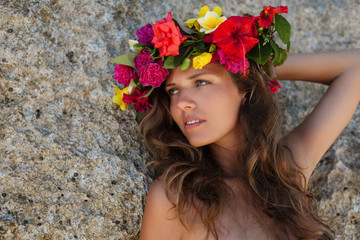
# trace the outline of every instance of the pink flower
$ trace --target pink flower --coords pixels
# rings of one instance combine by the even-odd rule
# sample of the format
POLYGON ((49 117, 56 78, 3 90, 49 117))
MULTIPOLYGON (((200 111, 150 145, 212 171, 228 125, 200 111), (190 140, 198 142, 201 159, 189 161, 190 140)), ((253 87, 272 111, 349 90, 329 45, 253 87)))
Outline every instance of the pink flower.
POLYGON ((217 53, 219 57, 219 60, 221 64, 225 65, 226 70, 228 71, 232 70, 231 71, 235 74, 242 71, 243 75, 246 75, 246 72, 249 66, 249 63, 247 59, 245 58, 240 58, 238 62, 235 61, 231 59, 227 56, 224 53, 222 49, 220 49, 217 53))
POLYGON ((134 60, 134 64, 136 69, 139 70, 143 67, 150 63, 153 63, 154 61, 155 60, 151 58, 151 52, 147 49, 145 48, 136 56, 134 60))
POLYGON ((165 81, 166 78, 169 73, 167 69, 163 68, 162 66, 157 63, 150 63, 144 67, 140 69, 139 74, 139 79, 140 83, 144 86, 151 86, 155 88, 159 87, 163 81, 165 81))
POLYGON ((179 47, 183 41, 187 40, 187 37, 182 37, 179 28, 175 24, 175 23, 172 19, 171 13, 169 12, 166 19, 161 19, 163 20, 158 21, 152 26, 154 34, 154 38, 152 40, 154 47, 159 49, 159 54, 160 52, 159 58, 170 55, 175 56, 179 55, 179 47))
POLYGON ((114 69, 114 79, 118 81, 119 83, 125 85, 123 86, 127 86, 129 85, 131 80, 137 78, 137 76, 135 72, 135 69, 129 66, 124 65, 120 64, 117 64, 114 69))
POLYGON ((123 102, 126 103, 135 103, 135 107, 137 112, 143 113, 143 112, 151 107, 152 107, 152 105, 148 103, 148 97, 142 97, 145 96, 148 92, 148 90, 147 90, 142 93, 141 92, 139 89, 135 89, 135 90, 132 95, 124 94, 123 95, 123 102))

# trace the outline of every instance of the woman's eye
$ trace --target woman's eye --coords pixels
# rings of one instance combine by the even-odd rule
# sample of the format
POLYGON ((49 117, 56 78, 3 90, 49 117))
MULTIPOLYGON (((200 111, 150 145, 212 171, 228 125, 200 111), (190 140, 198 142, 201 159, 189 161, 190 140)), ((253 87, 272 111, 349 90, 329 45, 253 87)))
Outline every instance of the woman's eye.
POLYGON ((169 89, 167 92, 171 97, 173 95, 179 92, 178 91, 177 89, 169 89))
POLYGON ((211 83, 205 80, 197 80, 196 82, 196 86, 201 86, 206 85, 211 83))

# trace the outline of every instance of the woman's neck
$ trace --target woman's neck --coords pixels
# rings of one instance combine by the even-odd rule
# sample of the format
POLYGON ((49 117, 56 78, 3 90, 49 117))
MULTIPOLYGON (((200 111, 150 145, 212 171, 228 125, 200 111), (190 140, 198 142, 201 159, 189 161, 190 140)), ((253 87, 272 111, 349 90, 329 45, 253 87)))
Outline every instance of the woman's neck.
POLYGON ((239 159, 239 155, 243 149, 245 143, 245 139, 244 135, 242 131, 239 132, 241 133, 235 136, 237 137, 225 143, 223 142, 210 145, 210 149, 215 156, 219 163, 222 167, 224 171, 226 178, 231 178, 238 177, 241 171, 242 165, 241 159, 239 159))

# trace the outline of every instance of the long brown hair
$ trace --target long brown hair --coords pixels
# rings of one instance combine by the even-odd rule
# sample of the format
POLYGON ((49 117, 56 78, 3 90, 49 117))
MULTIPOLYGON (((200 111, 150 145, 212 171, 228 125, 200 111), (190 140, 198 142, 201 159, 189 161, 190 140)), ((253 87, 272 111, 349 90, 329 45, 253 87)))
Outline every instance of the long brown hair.
MULTIPOLYGON (((265 77, 256 63, 251 63, 247 77, 231 74, 238 91, 245 93, 245 101, 240 110, 239 120, 246 140, 238 159, 243 162, 243 167, 239 175, 254 194, 257 200, 251 203, 259 213, 273 220, 278 229, 276 233, 278 239, 292 235, 300 239, 333 239, 330 229, 317 214, 312 194, 306 190, 304 177, 294 161, 290 151, 280 139, 280 114, 276 99, 269 91, 265 77)), ((151 164, 154 169, 156 177, 161 175, 169 199, 172 203, 182 224, 187 228, 186 215, 192 207, 197 210, 203 223, 214 237, 218 239, 216 221, 222 210, 228 192, 223 180, 224 172, 216 159, 207 146, 196 148, 190 145, 172 118, 169 110, 170 100, 163 86, 154 90, 153 107, 144 117, 140 125, 140 130, 152 158, 151 164), (170 192, 175 193, 175 198, 169 198, 170 192)))

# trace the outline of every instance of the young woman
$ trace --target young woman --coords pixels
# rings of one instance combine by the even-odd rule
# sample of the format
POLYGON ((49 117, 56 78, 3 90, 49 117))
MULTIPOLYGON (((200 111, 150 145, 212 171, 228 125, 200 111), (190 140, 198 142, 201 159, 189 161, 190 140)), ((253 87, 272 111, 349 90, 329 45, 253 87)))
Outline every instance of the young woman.
POLYGON ((171 15, 151 26, 145 26, 138 31, 139 43, 135 47, 142 48, 128 64, 129 55, 114 61, 121 64, 115 70, 115 79, 127 86, 112 99, 126 110, 126 103, 134 102, 139 113, 149 109, 142 118, 140 129, 152 157, 156 177, 149 190, 140 233, 140 240, 164 239, 332 239, 331 230, 316 213, 311 194, 306 189, 311 173, 325 152, 348 123, 360 100, 360 50, 289 56, 284 64, 280 60, 286 50, 279 50, 273 39, 274 30, 278 31, 280 39, 286 44, 286 22, 283 26, 275 25, 285 20, 277 14, 288 12, 286 7, 270 7, 265 7, 258 17, 247 16, 223 18, 219 9, 202 8, 197 19, 190 19, 185 23, 194 31, 184 36, 171 19, 171 15), (281 65, 274 69, 278 79, 310 81, 329 85, 328 90, 311 114, 297 128, 281 138, 279 112, 275 97, 272 93, 274 80, 267 79, 274 71, 269 71, 269 65, 281 65), (151 104, 147 102, 151 92, 151 104))
POLYGON ((213 62, 199 71, 192 68, 185 71, 175 69, 166 80, 165 89, 160 89, 153 107, 153 112, 146 116, 142 125, 150 152, 161 156, 155 163, 163 174, 154 181, 149 191, 141 229, 141 239, 206 239, 210 230, 216 231, 218 239, 292 239, 331 239, 327 226, 322 223, 312 208, 306 185, 313 170, 325 152, 348 123, 360 100, 360 50, 339 52, 308 54, 290 56, 282 66, 276 68, 278 79, 313 81, 329 85, 328 90, 311 114, 296 129, 279 139, 279 114, 276 104, 266 88, 256 69, 246 78, 231 77, 222 65, 213 62), (190 146, 204 148, 191 152, 190 146), (166 100, 165 91, 170 97, 166 100), (248 91, 255 86, 254 92, 248 91), (183 225, 187 221, 188 229, 183 225), (182 222, 178 216, 183 216, 182 222))

